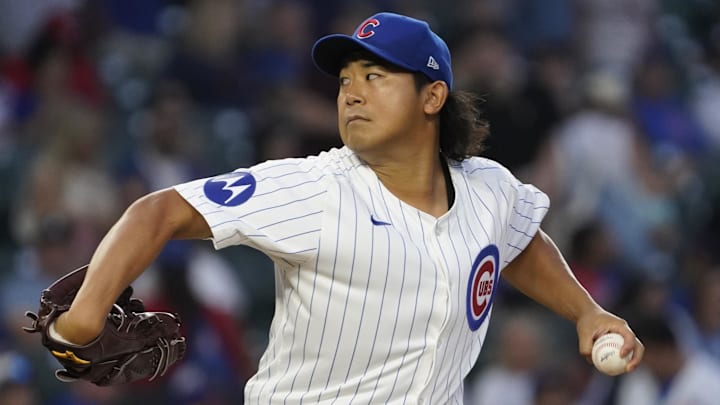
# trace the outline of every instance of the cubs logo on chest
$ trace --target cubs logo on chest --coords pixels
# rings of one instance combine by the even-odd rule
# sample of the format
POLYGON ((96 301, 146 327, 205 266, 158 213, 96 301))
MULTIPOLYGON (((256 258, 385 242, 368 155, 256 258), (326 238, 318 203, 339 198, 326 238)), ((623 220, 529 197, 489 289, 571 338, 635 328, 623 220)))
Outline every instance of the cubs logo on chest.
POLYGON ((499 249, 494 245, 488 245, 480 251, 473 264, 468 281, 466 304, 468 325, 472 331, 477 330, 485 320, 489 312, 497 285, 499 276, 499 249))

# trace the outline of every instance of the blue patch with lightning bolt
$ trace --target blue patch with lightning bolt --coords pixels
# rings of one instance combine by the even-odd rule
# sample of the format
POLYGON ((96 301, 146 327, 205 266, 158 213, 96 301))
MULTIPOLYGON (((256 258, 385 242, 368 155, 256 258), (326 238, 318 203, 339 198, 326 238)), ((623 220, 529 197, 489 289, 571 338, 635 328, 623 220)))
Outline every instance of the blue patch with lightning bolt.
POLYGON ((248 172, 238 171, 217 176, 210 179, 204 184, 204 192, 208 199, 220 205, 232 207, 240 205, 249 200, 254 193, 256 188, 256 179, 248 172))

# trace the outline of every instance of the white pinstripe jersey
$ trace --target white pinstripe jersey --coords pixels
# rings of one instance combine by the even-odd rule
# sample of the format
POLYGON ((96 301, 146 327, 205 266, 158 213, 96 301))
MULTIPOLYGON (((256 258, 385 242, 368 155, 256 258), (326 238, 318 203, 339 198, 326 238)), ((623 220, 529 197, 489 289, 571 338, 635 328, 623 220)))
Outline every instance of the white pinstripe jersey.
POLYGON ((176 190, 204 216, 212 231, 212 241, 217 249, 236 244, 245 244, 263 251, 275 262, 276 308, 270 330, 268 346, 260 361, 258 372, 245 386, 246 403, 333 404, 462 403, 463 379, 475 363, 486 334, 492 299, 501 269, 522 251, 536 232, 549 204, 547 196, 531 185, 522 184, 498 163, 480 157, 449 165, 456 198, 449 211, 438 219, 399 200, 384 187, 371 169, 346 147, 299 159, 274 160, 209 179, 201 179, 176 186, 176 190))

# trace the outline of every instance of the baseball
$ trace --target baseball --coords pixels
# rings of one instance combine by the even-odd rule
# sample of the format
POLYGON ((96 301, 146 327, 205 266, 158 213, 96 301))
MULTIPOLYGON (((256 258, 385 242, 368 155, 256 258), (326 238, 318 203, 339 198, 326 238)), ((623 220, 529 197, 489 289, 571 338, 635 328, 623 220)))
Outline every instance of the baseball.
POLYGON ((616 376, 625 372, 626 366, 629 361, 632 357, 632 352, 624 357, 620 357, 620 350, 624 343, 624 339, 620 334, 614 333, 607 333, 596 340, 592 349, 592 360, 596 368, 603 373, 612 376, 616 376))

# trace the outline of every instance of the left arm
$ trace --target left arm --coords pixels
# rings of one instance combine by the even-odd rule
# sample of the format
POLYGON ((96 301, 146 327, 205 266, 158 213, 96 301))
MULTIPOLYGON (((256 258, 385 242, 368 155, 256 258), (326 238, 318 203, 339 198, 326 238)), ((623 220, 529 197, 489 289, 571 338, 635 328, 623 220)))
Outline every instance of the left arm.
POLYGON ((559 250, 549 236, 539 229, 524 251, 509 264, 501 274, 511 285, 527 296, 575 324, 578 334, 580 354, 590 359, 593 342, 604 333, 613 332, 621 334, 625 338, 625 343, 621 350, 621 355, 624 356, 633 351, 633 358, 628 364, 626 372, 634 370, 642 360, 644 348, 626 321, 604 310, 590 295, 574 276, 559 250))

